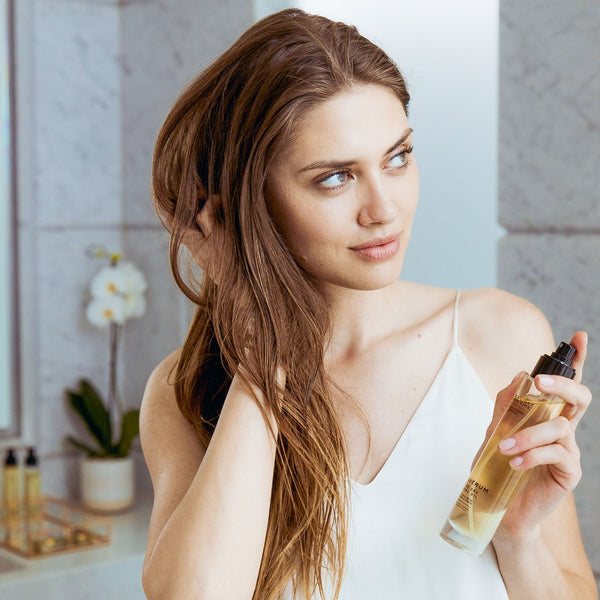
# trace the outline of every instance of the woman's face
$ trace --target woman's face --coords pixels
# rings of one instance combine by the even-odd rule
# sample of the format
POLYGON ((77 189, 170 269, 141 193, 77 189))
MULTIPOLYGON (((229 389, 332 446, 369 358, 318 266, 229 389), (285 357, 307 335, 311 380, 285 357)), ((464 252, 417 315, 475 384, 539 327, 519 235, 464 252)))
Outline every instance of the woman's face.
POLYGON ((275 157, 267 181, 266 196, 270 211, 299 265, 323 285, 365 290, 381 288, 395 281, 400 274, 418 198, 418 172, 412 151, 412 135, 402 103, 389 89, 377 85, 357 85, 316 106, 307 115, 294 140, 275 157))

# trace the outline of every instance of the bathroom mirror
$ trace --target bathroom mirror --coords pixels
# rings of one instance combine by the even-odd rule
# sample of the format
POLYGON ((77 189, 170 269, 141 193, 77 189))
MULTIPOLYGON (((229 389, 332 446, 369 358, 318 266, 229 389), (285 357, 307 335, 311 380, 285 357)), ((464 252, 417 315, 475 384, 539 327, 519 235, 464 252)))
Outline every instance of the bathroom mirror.
POLYGON ((13 25, 13 0, 0 0, 0 438, 7 438, 20 434, 18 402, 18 338, 17 334, 18 314, 16 275, 17 269, 16 236, 15 165, 14 112, 13 25))

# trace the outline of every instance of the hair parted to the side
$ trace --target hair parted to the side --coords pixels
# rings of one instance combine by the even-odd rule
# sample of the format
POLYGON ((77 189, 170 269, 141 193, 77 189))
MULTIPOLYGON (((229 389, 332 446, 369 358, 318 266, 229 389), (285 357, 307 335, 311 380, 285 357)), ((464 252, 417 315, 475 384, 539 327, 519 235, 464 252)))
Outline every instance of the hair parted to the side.
POLYGON ((324 371, 323 352, 329 330, 328 311, 311 278, 297 265, 268 212, 264 191, 272 158, 284 144, 293 140, 294 131, 313 107, 356 84, 380 84, 394 92, 407 110, 409 95, 398 68, 381 49, 360 35, 354 27, 290 8, 264 18, 249 29, 183 92, 166 118, 155 146, 152 180, 156 210, 171 234, 170 261, 176 283, 197 306, 177 367, 175 391, 180 411, 196 429, 204 445, 208 445, 233 374, 238 372, 249 386, 260 389, 279 426, 270 516, 260 572, 254 596, 258 600, 276 600, 290 584, 297 594, 325 596, 325 571, 333 581, 333 598, 338 597, 346 549, 349 476, 343 437, 331 399, 331 386, 324 371), (183 260, 183 236, 195 227, 195 217, 209 195, 215 203, 215 217, 228 241, 214 256, 214 269, 219 275, 218 285, 207 277, 197 284, 183 260), (286 372, 285 390, 278 389, 277 368, 286 372))

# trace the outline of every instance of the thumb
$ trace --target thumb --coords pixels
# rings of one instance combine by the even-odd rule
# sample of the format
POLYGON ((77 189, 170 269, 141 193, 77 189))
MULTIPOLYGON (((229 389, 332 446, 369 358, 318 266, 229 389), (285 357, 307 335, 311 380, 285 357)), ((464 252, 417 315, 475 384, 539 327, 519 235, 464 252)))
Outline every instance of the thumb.
POLYGON ((509 404, 516 393, 527 373, 524 371, 520 371, 515 376, 511 382, 504 388, 498 392, 496 399, 496 404, 494 412, 494 418, 499 410, 501 414, 502 414, 509 404))
POLYGON ((471 466, 472 468, 479 458, 482 452, 495 429, 499 421, 519 388, 526 373, 524 370, 515 375, 513 379, 506 387, 499 391, 497 395, 492 418, 485 434, 484 440, 475 457, 471 466))

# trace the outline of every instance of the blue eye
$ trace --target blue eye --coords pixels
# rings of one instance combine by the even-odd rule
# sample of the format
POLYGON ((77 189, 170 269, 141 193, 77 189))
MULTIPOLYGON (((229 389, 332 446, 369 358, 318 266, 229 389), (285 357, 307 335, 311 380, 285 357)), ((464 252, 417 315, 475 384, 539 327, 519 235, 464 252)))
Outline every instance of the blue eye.
POLYGON ((330 189, 335 189, 340 187, 344 185, 348 180, 350 176, 347 172, 341 171, 343 172, 337 172, 332 174, 318 182, 320 186, 330 189))
POLYGON ((412 147, 403 150, 392 157, 388 162, 387 167, 392 168, 401 168, 406 166, 408 159, 408 155, 413 151, 412 147))

